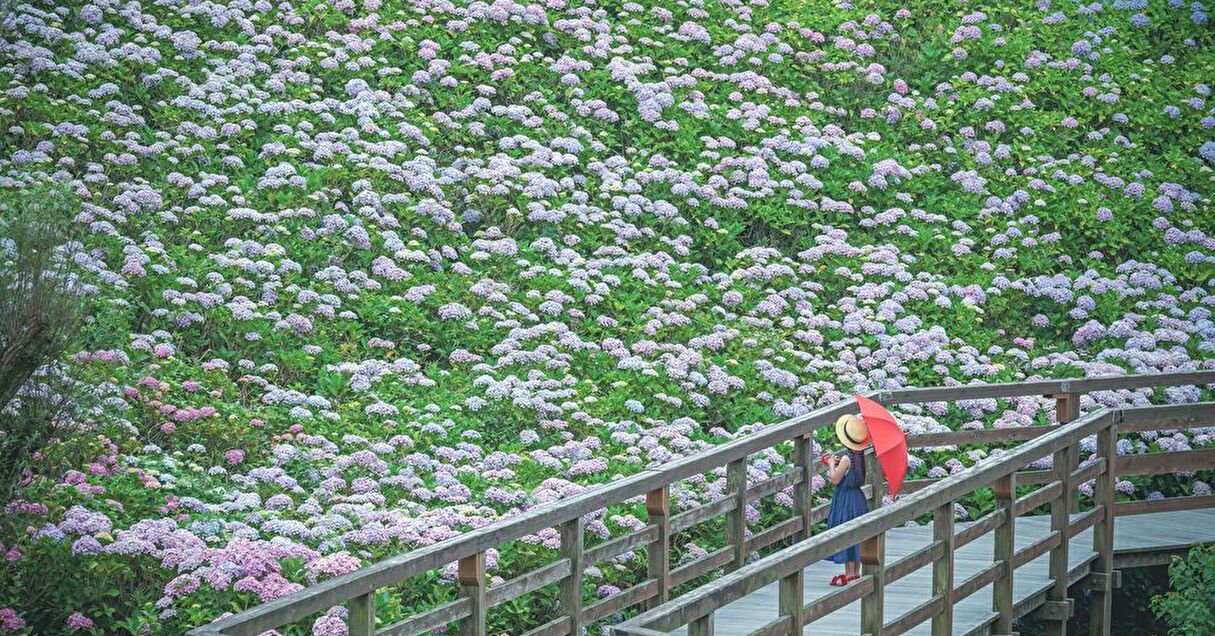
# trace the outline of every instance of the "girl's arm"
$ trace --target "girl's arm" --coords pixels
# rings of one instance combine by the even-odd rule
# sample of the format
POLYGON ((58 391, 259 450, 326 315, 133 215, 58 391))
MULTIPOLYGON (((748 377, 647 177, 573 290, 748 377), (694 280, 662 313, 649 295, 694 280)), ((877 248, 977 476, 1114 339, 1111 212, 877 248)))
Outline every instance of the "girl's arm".
POLYGON ((833 485, 838 485, 847 474, 850 467, 851 460, 848 456, 834 458, 828 469, 828 478, 833 485))

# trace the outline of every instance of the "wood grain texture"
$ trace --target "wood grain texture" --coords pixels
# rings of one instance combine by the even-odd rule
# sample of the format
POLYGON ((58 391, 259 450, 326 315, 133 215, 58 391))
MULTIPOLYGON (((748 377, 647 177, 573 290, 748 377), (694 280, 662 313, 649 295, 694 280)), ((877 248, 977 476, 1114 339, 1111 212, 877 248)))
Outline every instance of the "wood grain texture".
MULTIPOLYGON (((659 488, 745 459, 749 455, 811 434, 816 430, 831 426, 837 417, 856 408, 847 400, 764 428, 753 434, 589 490, 559 502, 538 507, 451 539, 374 563, 351 574, 328 580, 193 630, 192 636, 249 636, 276 628, 430 571, 436 570, 525 536, 615 504, 639 498, 659 488)), ((1069 380, 1048 380, 997 385, 971 385, 865 393, 885 404, 963 400, 1031 395, 1077 395, 1093 391, 1186 385, 1215 385, 1215 371, 1193 371, 1174 373, 1099 377, 1069 380)), ((1117 415, 1131 429, 1149 425, 1183 428, 1215 422, 1215 404, 1203 404, 1127 409, 1117 415)), ((1072 443, 1102 428, 1090 415, 1076 420, 1082 427, 1043 427, 1051 432, 1032 432, 1035 437, 1008 454, 1027 462, 1054 451, 1062 443, 1072 443), (1017 453, 1031 447, 1039 456, 1017 453), (1056 435, 1061 428, 1070 430, 1064 438, 1056 435)), ((914 505, 887 516, 871 517, 883 523, 907 513, 925 514, 934 507, 917 498, 914 505)), ((916 487, 934 495, 957 494, 957 487, 934 484, 916 487)), ((971 475, 989 482, 999 475, 989 467, 979 467, 971 475)), ((734 542, 733 566, 743 562, 746 545, 734 542)), ((798 476, 788 478, 794 485, 806 483, 805 470, 792 472, 798 476)), ((1215 466, 1215 456, 1193 456, 1188 459, 1215 466)), ((822 506, 811 511, 812 520, 826 514, 822 506)), ((1068 414, 1078 410, 1079 399, 1066 405, 1068 414)), ((743 515, 742 505, 736 505, 725 514, 743 515)), ((866 537, 856 533, 844 539, 856 542, 866 537)), ((1127 470, 1145 469, 1145 465, 1127 464, 1127 470)), ((880 501, 880 491, 872 488, 868 493, 880 501)), ((810 527, 803 523, 803 532, 810 533, 810 527)))
POLYGON ((373 592, 347 601, 347 624, 349 636, 372 636, 375 632, 375 593, 373 592))
POLYGON ((584 523, 580 516, 562 524, 560 528, 561 554, 564 560, 568 561, 569 573, 560 586, 559 605, 561 613, 570 618, 569 632, 576 636, 583 632, 584 554, 584 523))
MULTIPOLYGON (((1137 555, 1160 555, 1164 560, 1195 542, 1215 542, 1215 509, 1173 512, 1118 520, 1116 557, 1124 559, 1137 555), (1159 527, 1177 528, 1177 532, 1161 533, 1159 527)), ((840 570, 837 564, 818 560, 805 569, 806 621, 803 633, 809 636, 856 636, 860 631, 859 599, 870 591, 864 578, 845 587, 829 587, 826 581, 840 570)), ((955 565, 956 586, 969 597, 953 599, 954 623, 950 635, 988 634, 995 618, 989 592, 993 573, 984 571, 992 567, 993 535, 990 531, 956 552, 955 565)), ((745 636, 778 619, 778 584, 771 584, 715 611, 715 628, 718 636, 745 636)), ((932 567, 926 566, 895 582, 888 582, 884 589, 887 616, 902 616, 935 596, 932 587, 932 567)), ((1018 568, 1014 586, 1014 614, 1021 618, 1043 604, 1050 585, 1047 555, 1042 555, 1018 568)), ((888 562, 893 564, 929 546, 934 540, 931 526, 898 527, 887 533, 888 562)), ((1072 539, 1069 554, 1069 581, 1075 585, 1085 580, 1096 557, 1091 551, 1093 536, 1091 529, 1072 539)), ((1016 545, 1019 553, 1041 541, 1051 533, 1049 515, 1018 518, 1016 545)), ((906 632, 918 636, 931 636, 931 620, 927 620, 906 632)), ((974 522, 955 522, 955 531, 962 532, 974 522)), ((670 633, 685 636, 687 630, 679 627, 670 633)))
POLYGON ((415 636, 432 631, 436 628, 447 625, 470 614, 470 604, 468 599, 462 599, 441 605, 424 613, 413 616, 384 627, 376 632, 376 636, 415 636))
POLYGON ((952 502, 945 502, 933 512, 933 542, 942 544, 942 555, 934 560, 932 566, 932 595, 941 599, 941 605, 933 615, 931 624, 932 636, 951 636, 953 631, 953 603, 955 544, 954 517, 952 502))

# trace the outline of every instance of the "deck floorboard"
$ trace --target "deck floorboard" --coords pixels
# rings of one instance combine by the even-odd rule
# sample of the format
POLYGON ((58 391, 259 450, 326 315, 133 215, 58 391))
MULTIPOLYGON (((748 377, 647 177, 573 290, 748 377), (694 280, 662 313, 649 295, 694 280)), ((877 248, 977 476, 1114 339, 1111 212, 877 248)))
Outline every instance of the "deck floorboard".
MULTIPOLYGON (((1183 549, 1193 544, 1215 542, 1215 508, 1152 513, 1118 518, 1115 523, 1115 555, 1165 549, 1183 549)), ((715 614, 715 635, 720 636, 744 636, 777 617, 777 584, 772 584, 721 608, 715 614)), ((885 587, 885 621, 891 621, 929 599, 931 591, 931 566, 926 566, 885 587)), ((1017 570, 1014 580, 1014 599, 1019 617, 1041 605, 1049 586, 1048 555, 1044 554, 1017 570)), ((993 618, 991 585, 988 585, 954 605, 954 633, 959 635, 986 634, 993 618)), ((957 550, 955 557, 955 585, 992 563, 993 539, 990 533, 957 550)), ((803 634, 821 636, 859 634, 860 605, 858 601, 806 626, 803 634)), ((901 527, 888 533, 886 543, 888 564, 925 546, 931 541, 931 527, 901 527)), ((1069 565, 1072 583, 1084 577, 1094 556, 1092 549, 1092 533, 1091 528, 1070 540, 1069 565)), ((807 604, 832 590, 828 585, 830 578, 841 571, 838 565, 824 561, 806 568, 805 596, 807 604)), ((1049 515, 1018 517, 1015 533, 1018 550, 1049 534, 1049 515)), ((929 623, 925 622, 907 633, 917 635, 929 634, 929 623)), ((672 634, 686 634, 682 628, 672 634)), ((959 530, 967 524, 957 523, 959 530)))

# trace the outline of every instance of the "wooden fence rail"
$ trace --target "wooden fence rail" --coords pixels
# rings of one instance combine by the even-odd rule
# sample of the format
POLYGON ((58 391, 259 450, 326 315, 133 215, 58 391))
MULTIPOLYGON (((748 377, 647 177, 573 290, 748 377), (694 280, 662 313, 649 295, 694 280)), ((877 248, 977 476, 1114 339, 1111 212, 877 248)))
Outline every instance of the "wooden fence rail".
MULTIPOLYGON (((789 539, 806 554, 833 553, 822 546, 851 545, 837 529, 810 539, 814 524, 826 518, 826 506, 812 506, 813 434, 856 408, 849 400, 764 428, 755 433, 548 505, 543 505, 448 540, 398 555, 192 630, 189 636, 251 636, 301 620, 338 605, 347 605, 350 636, 413 636, 455 623, 461 636, 485 636, 489 609, 552 584, 559 587, 559 617, 527 632, 526 636, 580 634, 583 627, 625 609, 646 609, 638 620, 682 606, 704 587, 670 602, 675 588, 722 568, 731 573, 711 586, 714 590, 754 568, 744 564, 750 555, 789 539), (389 625, 376 621, 376 592, 456 563, 456 599, 389 625), (547 528, 557 528, 562 542, 558 559, 492 588, 487 584, 484 553, 547 528), (583 599, 583 569, 640 548, 647 551, 646 580, 589 606, 583 599), (612 506, 644 499, 647 518, 644 528, 588 547, 581 519, 612 506), (671 535, 724 516, 727 546, 691 562, 672 566, 671 535), (671 508, 671 486, 681 481, 724 468, 728 490, 723 498, 675 513, 671 508), (746 517, 748 504, 793 488, 794 516, 765 529, 749 529, 746 517), (747 462, 751 455, 792 441, 793 469, 757 483, 748 483, 747 462)), ((950 598, 960 598, 1007 574, 1009 558, 997 569, 952 587, 944 554, 974 538, 971 526, 948 538, 944 527, 933 549, 902 565, 882 563, 882 525, 869 526, 877 517, 867 514, 865 527, 881 528, 865 537, 866 566, 861 583, 843 589, 830 601, 803 607, 799 596, 803 583, 793 570, 781 573, 782 623, 790 626, 815 619, 864 595, 869 624, 883 630, 879 601, 884 584, 930 562, 934 571, 934 602, 894 621, 894 628, 923 616, 941 622, 950 598)), ((1215 370, 879 391, 864 394, 887 404, 944 402, 1037 395, 1055 399, 1058 422, 1068 422, 1079 414, 1079 395, 1095 391, 1193 385, 1215 385, 1215 370)), ((910 439, 917 446, 941 446, 1003 441, 1027 442, 994 464, 984 462, 966 472, 995 481, 1014 456, 1024 464, 1061 451, 1064 466, 1072 466, 1079 440, 1104 430, 1102 423, 1115 416, 1106 410, 1065 426, 935 433, 910 439)), ((1110 466, 1134 471, 1159 467, 1154 463, 1127 463, 1111 454, 1082 475, 1060 469, 1026 477, 1052 489, 1028 503, 1059 508, 1063 519, 1074 504, 1073 485, 1111 475, 1110 466)), ((908 482, 914 494, 875 514, 928 514, 966 494, 949 478, 938 483, 908 482), (911 505, 934 498, 923 510, 911 505)), ((1007 545, 1012 529, 1000 530, 1020 501, 1004 499, 1000 517, 988 524, 1007 545)), ((1194 419, 1179 407, 1162 407, 1163 428, 1181 428, 1194 419)), ((691 634, 703 633, 712 611, 694 615, 680 610, 674 615, 688 618, 691 634)), ((1152 415, 1132 408, 1123 412, 1130 426, 1147 426, 1152 415)), ((649 625, 633 620, 616 628, 620 634, 652 634, 649 625)), ((876 477, 864 488, 875 509, 882 500, 882 483, 876 477)), ((1099 528, 1111 522, 1114 506, 1107 505, 1090 523, 1099 528)), ((1041 550, 1066 550, 1066 541, 1061 540, 1041 550)), ((1190 457, 1204 462, 1215 459, 1204 454, 1190 457)), ((1052 529, 1061 538, 1068 528, 1052 529)))
MULTIPOLYGON (((781 591, 778 618, 751 632, 752 636, 802 633, 803 627, 853 602, 861 600, 861 634, 899 635, 922 623, 930 622, 933 636, 952 634, 952 605, 991 584, 995 619, 992 634, 1013 634, 1015 571, 1046 553, 1051 586, 1037 615, 1047 620, 1048 633, 1063 634, 1074 605, 1069 597, 1068 540, 1092 528, 1094 559, 1086 585, 1093 595, 1090 623, 1093 634, 1109 635, 1111 594, 1117 575, 1113 570, 1113 530, 1116 516, 1162 511, 1206 508, 1215 505, 1215 496, 1186 496, 1150 501, 1114 502, 1114 489, 1118 476, 1215 469, 1215 454, 1205 450, 1118 456, 1115 449, 1119 432, 1215 427, 1215 402, 1096 411, 1079 418, 1070 403, 1060 414, 1065 425, 1046 427, 1013 450, 981 462, 963 472, 938 480, 925 480, 917 491, 886 507, 777 552, 612 628, 616 636, 657 636, 685 624, 691 634, 713 634, 714 611, 776 581, 781 591), (862 577, 856 582, 802 606, 793 596, 807 566, 848 546, 861 544, 862 577), (927 601, 892 619, 884 616, 883 589, 921 567, 932 566, 932 593, 927 601), (884 563, 885 533, 931 512, 934 536, 930 544, 892 563, 884 563), (953 579, 953 557, 961 547, 987 534, 994 534, 992 564, 960 582, 953 579), (995 493, 995 509, 960 531, 953 529, 953 504, 970 493, 989 488, 995 493), (1043 506, 1050 508, 1050 532, 1030 545, 1016 550, 1015 519, 1043 506), (1077 465, 1081 442, 1095 435, 1096 453, 1082 465, 1077 465), (1077 515, 1080 489, 1087 481, 1092 487, 1091 508, 1077 515), (1054 457, 1051 470, 1022 471, 1026 465, 1047 455, 1054 457), (1037 488, 1018 496, 1025 475, 1037 488)), ((927 445, 965 443, 964 430, 935 438, 927 445)))

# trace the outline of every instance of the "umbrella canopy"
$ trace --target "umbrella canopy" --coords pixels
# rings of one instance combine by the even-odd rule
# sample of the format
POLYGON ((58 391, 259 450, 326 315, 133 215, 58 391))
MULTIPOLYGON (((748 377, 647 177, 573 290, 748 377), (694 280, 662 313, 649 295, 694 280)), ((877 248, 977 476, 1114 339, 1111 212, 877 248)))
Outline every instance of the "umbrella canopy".
POLYGON ((873 444, 877 459, 889 483, 891 496, 897 495, 905 478, 908 461, 906 436, 888 411, 878 403, 862 396, 854 395, 873 444))

